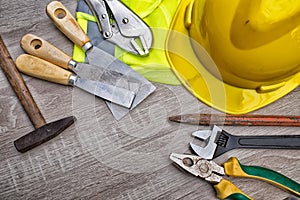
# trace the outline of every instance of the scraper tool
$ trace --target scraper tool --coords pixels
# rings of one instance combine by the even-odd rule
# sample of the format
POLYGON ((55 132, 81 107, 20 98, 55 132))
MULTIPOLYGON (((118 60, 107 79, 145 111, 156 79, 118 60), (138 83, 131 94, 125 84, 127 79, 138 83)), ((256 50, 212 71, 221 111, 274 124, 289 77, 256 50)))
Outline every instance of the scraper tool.
POLYGON ((116 87, 111 85, 99 82, 81 78, 77 75, 72 73, 42 59, 26 54, 22 54, 17 58, 16 63, 18 69, 22 72, 28 75, 45 80, 65 85, 70 85, 75 86, 85 91, 107 100, 129 108, 132 104, 133 100, 135 96, 133 92, 125 89, 116 87))
MULTIPOLYGON (((132 105, 130 109, 133 109, 155 90, 155 87, 147 80, 141 75, 132 69, 127 65, 111 55, 93 45, 87 35, 83 31, 78 24, 75 19, 70 13, 59 1, 53 1, 47 5, 46 11, 49 17, 62 32, 72 41, 77 45, 83 49, 86 53, 89 63, 98 66, 102 66, 109 69, 114 70, 120 73, 126 74, 130 77, 133 77, 135 82, 139 83, 139 87, 136 90, 136 96, 132 105)), ((115 118, 118 120, 125 116, 129 111, 129 109, 125 109, 122 107, 109 103, 107 103, 108 106, 115 118)))

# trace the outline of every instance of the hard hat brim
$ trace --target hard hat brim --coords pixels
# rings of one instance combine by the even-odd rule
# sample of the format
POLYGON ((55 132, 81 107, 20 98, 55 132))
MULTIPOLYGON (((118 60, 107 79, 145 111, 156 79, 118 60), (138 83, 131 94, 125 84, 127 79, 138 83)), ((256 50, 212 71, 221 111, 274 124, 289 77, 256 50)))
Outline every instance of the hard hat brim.
POLYGON ((300 73, 298 73, 285 82, 279 84, 277 88, 271 87, 270 91, 258 91, 254 89, 246 89, 237 87, 227 84, 222 81, 221 76, 217 77, 211 74, 206 68, 216 68, 215 64, 203 47, 195 42, 189 35, 189 31, 186 27, 186 10, 190 9, 193 0, 180 1, 181 2, 177 9, 172 21, 166 42, 166 55, 172 69, 182 83, 193 95, 206 104, 214 108, 230 114, 244 114, 261 108, 277 100, 295 89, 300 84, 300 73), (194 48, 202 52, 197 52, 198 58, 194 52, 194 48))

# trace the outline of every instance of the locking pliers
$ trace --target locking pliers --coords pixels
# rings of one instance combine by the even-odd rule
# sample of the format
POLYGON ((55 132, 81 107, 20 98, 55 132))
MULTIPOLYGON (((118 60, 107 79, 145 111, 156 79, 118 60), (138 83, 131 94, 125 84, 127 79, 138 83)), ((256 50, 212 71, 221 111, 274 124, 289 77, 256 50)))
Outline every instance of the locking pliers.
POLYGON ((143 20, 139 18, 136 14, 118 0, 85 0, 95 16, 99 28, 102 33, 104 39, 113 43, 117 45, 123 49, 129 52, 134 54, 145 55, 149 54, 149 50, 152 44, 153 36, 150 28, 145 24, 143 20))

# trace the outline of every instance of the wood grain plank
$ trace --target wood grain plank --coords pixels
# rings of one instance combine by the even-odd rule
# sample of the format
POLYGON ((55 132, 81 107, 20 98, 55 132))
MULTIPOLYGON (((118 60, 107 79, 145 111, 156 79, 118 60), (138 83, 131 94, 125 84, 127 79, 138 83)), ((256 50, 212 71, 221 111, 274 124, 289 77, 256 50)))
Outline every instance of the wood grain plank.
MULTIPOLYGON (((103 101, 87 94, 78 89, 47 82, 26 76, 22 76, 37 103, 47 122, 74 114, 78 119, 76 123, 54 139, 24 154, 19 153, 14 149, 12 141, 34 129, 9 85, 2 71, 0 72, 0 199, 113 199, 117 200, 156 199, 170 200, 177 199, 202 199, 207 200, 216 199, 213 187, 204 181, 182 172, 172 165, 168 158, 170 152, 189 153, 188 142, 192 141, 191 132, 198 129, 208 129, 208 127, 200 126, 180 125, 167 121, 167 116, 185 113, 220 113, 198 101, 181 86, 175 87, 155 84, 158 90, 120 122, 116 122, 103 101)), ((58 31, 45 14, 45 6, 49 1, 17 0, 15 1, 1 1, 0 12, 0 34, 7 45, 8 49, 14 60, 23 52, 19 45, 20 38, 27 33, 31 33, 41 37, 58 47, 70 55, 72 51, 72 43, 58 31)), ((232 156, 238 157, 242 163, 249 165, 259 165, 276 170, 300 182, 300 155, 298 150, 244 150, 233 150, 215 159, 217 163, 222 163, 232 156)), ((239 187, 257 199, 282 199, 288 196, 286 192, 260 181, 237 179, 230 179, 239 187)), ((300 111, 299 103, 300 91, 299 87, 291 93, 268 106, 254 112, 252 114, 276 114, 299 115, 300 111)), ((241 135, 300 134, 298 127, 222 127, 229 132, 241 135)), ((74 14, 76 1, 65 1, 61 2, 74 14)))

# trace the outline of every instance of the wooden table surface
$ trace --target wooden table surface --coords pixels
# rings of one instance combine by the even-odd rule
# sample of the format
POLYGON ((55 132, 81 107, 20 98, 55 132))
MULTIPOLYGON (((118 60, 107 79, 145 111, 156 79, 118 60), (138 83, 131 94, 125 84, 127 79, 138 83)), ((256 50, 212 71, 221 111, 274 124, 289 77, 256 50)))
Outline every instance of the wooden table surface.
MULTIPOLYGON (((0 199, 126 199, 130 200, 141 199, 216 199, 213 187, 205 181, 184 173, 171 164, 169 157, 170 152, 189 153, 188 142, 192 141, 191 132, 200 129, 209 129, 209 127, 201 126, 184 125, 168 122, 167 117, 175 114, 192 113, 219 113, 196 99, 181 86, 170 86, 154 83, 157 88, 155 92, 121 121, 117 122, 113 117, 103 101, 74 88, 47 82, 23 75, 25 81, 44 117, 49 122, 72 115, 76 116, 77 122, 52 140, 36 148, 24 153, 17 152, 13 145, 13 141, 34 129, 21 105, 2 71, 0 71, 0 199)), ((18 43, 24 34, 31 33, 39 36, 47 40, 71 55, 73 44, 59 32, 45 14, 45 7, 49 1, 18 0, 14 1, 8 1, 0 0, 0 33, 14 61, 23 52, 18 43)), ((273 169, 300 182, 300 150, 255 150, 244 149, 230 151, 214 160, 218 163, 222 163, 230 157, 235 156, 245 165, 257 165, 273 169)), ((289 194, 267 183, 255 180, 235 179, 230 178, 236 185, 256 199, 285 199, 289 194)), ((252 113, 257 114, 299 115, 300 111, 299 103, 300 91, 298 87, 292 92, 274 103, 252 113)), ((259 135, 300 134, 299 128, 293 127, 241 127, 225 126, 225 130, 238 135, 259 135)), ((74 14, 77 2, 63 0, 64 5, 74 14)))

